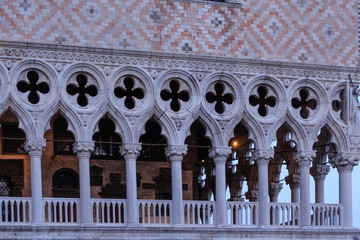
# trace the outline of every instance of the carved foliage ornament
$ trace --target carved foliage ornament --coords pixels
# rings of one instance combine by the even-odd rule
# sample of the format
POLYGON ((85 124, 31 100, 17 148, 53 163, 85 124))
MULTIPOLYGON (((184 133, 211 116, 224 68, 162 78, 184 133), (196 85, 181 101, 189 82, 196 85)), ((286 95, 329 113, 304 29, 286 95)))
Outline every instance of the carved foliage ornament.
POLYGON ((120 152, 125 158, 129 157, 136 158, 140 155, 141 148, 141 144, 135 143, 124 143, 126 144, 122 144, 120 148, 120 152))
POLYGON ((303 151, 296 153, 294 157, 299 166, 309 166, 311 162, 312 162, 316 155, 316 151, 312 150, 308 150, 310 151, 303 151))
POLYGON ((360 156, 358 153, 343 152, 341 153, 340 153, 332 155, 329 156, 329 160, 331 164, 335 169, 335 167, 348 166, 353 166, 358 165, 360 156))
POLYGON ((225 146, 221 147, 215 147, 209 150, 209 157, 213 158, 215 162, 218 160, 225 163, 227 158, 231 153, 232 152, 231 147, 225 146), (221 157, 221 159, 217 159, 215 158, 221 157))
POLYGON ((174 160, 179 159, 177 160, 182 160, 183 156, 185 156, 187 153, 187 145, 172 145, 165 148, 165 152, 166 156, 170 157, 170 160, 173 160, 174 157, 175 159, 174 160))
POLYGON ((268 163, 274 156, 274 150, 272 149, 256 149, 253 154, 252 156, 252 160, 257 162, 259 164, 265 162, 263 163, 268 163))
POLYGON ((95 143, 93 142, 75 142, 73 145, 73 149, 74 153, 87 152, 91 153, 94 149, 95 143))
POLYGON ((25 141, 24 147, 25 151, 29 153, 37 152, 41 153, 45 150, 46 144, 46 140, 44 139, 29 139, 25 141))

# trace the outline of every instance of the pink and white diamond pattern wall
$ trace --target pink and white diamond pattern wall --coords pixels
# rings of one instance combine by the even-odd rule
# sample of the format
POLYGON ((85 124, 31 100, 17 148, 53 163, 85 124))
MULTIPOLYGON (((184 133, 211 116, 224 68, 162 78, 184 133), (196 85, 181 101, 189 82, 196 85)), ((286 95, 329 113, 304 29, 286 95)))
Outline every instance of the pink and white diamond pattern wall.
POLYGON ((269 60, 298 62, 357 67, 358 59, 357 33, 358 3, 354 0, 255 0, 244 0, 242 4, 210 3, 206 1, 174 0, 129 0, 125 1, 109 0, 73 0, 42 1, 30 0, 18 0, 14 1, 2 1, 0 8, 0 39, 4 41, 20 41, 93 47, 178 53, 186 53, 269 60))

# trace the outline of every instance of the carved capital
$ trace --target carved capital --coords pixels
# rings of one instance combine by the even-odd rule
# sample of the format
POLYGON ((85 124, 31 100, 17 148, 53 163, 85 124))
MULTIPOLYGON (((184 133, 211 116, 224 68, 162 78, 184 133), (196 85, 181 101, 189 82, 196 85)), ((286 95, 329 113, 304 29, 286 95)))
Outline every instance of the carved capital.
POLYGON ((328 174, 330 170, 330 166, 329 165, 325 165, 320 164, 313 166, 310 170, 310 174, 312 175, 315 180, 325 179, 326 175, 328 174))
POLYGON ((46 145, 46 140, 44 139, 28 139, 25 141, 24 148, 25 150, 30 156, 36 154, 40 154, 40 156, 45 149, 46 145))
POLYGON ((310 151, 303 151, 295 153, 294 157, 300 168, 301 167, 309 167, 311 162, 313 161, 313 159, 316 155, 316 151, 312 150, 308 150, 310 151))
POLYGON ((249 201, 254 202, 256 202, 258 199, 258 190, 249 190, 249 191, 245 193, 246 200, 247 199, 249 199, 249 201))
POLYGON ((283 183, 273 182, 270 183, 269 195, 275 197, 277 197, 283 187, 283 183))
POLYGON ((187 145, 172 145, 165 148, 165 152, 166 156, 170 157, 170 161, 182 161, 183 157, 187 154, 187 145))
POLYGON ((285 177, 285 180, 286 184, 290 185, 291 190, 292 189, 295 188, 299 188, 300 186, 300 174, 296 173, 297 174, 288 175, 290 176, 285 177))
POLYGON ((142 148, 140 143, 123 143, 120 148, 120 152, 124 157, 126 159, 136 159, 140 154, 141 148, 142 148))
POLYGON ((232 152, 231 147, 225 146, 217 146, 219 147, 215 147, 209 150, 209 157, 213 158, 215 163, 226 163, 227 158, 231 153, 232 152))
POLYGON ((338 170, 343 170, 341 169, 349 168, 351 171, 353 167, 354 166, 358 165, 360 156, 358 153, 350 152, 340 152, 342 153, 334 154, 329 154, 329 161, 334 168, 338 168, 338 170))
POLYGON ((252 156, 252 160, 257 162, 258 165, 263 164, 267 164, 269 163, 272 158, 273 160, 274 154, 274 150, 272 149, 256 149, 253 154, 252 156))
POLYGON ((90 158, 91 153, 94 149, 95 144, 92 140, 92 142, 78 141, 73 144, 73 152, 77 154, 80 157, 85 157, 90 158))

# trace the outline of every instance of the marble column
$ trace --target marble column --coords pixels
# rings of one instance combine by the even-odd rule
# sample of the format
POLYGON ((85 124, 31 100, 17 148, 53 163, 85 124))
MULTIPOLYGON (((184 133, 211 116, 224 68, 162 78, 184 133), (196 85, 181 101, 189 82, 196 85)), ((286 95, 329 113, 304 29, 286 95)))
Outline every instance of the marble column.
POLYGON ((324 183, 326 175, 328 174, 330 170, 330 166, 329 165, 325 165, 319 164, 314 166, 310 169, 310 173, 313 177, 315 181, 315 202, 318 203, 324 203, 324 183))
POLYGON ((316 155, 316 152, 312 150, 308 150, 310 151, 302 151, 295 154, 295 159, 298 164, 299 168, 300 176, 300 225, 303 226, 309 226, 310 224, 310 172, 309 168, 311 163, 316 155))
POLYGON ((270 185, 269 194, 271 203, 272 202, 277 202, 278 200, 278 196, 280 192, 283 187, 283 183, 277 182, 271 182, 270 185))
POLYGON ((187 153, 187 145, 170 145, 165 150, 166 154, 170 159, 171 164, 172 186, 172 224, 184 224, 184 208, 183 204, 182 185, 182 162, 183 158, 187 153))
POLYGON ((339 175, 339 202, 343 207, 343 226, 350 228, 352 227, 352 173, 353 167, 359 163, 359 154, 357 153, 342 152, 330 157, 329 155, 329 160, 333 167, 337 168, 339 175))
POLYGON ((131 226, 132 225, 137 225, 139 221, 138 205, 137 198, 137 185, 136 162, 137 158, 140 154, 141 148, 141 144, 137 143, 124 143, 120 149, 120 153, 124 156, 126 167, 126 203, 127 225, 131 226))
POLYGON ((285 182, 290 186, 291 192, 291 202, 294 203, 299 203, 300 201, 300 174, 296 173, 285 177, 285 182))
POLYGON ((269 192, 268 187, 269 187, 268 174, 268 166, 271 159, 273 158, 274 154, 274 150, 272 149, 256 149, 252 157, 256 162, 257 163, 258 171, 258 191, 259 213, 259 225, 268 225, 270 224, 270 220, 269 199, 268 201, 269 196, 269 192))
POLYGON ((225 167, 228 156, 231 154, 231 147, 225 146, 215 147, 209 150, 209 156, 213 159, 215 163, 216 173, 216 224, 219 226, 226 225, 227 221, 226 190, 226 174, 225 167))
POLYGON ((31 172, 31 199, 32 225, 43 225, 45 220, 42 193, 42 181, 41 160, 42 152, 45 150, 46 140, 42 139, 28 139, 25 143, 25 151, 29 154, 30 158, 31 172))
POLYGON ((91 153, 94 149, 94 142, 85 142, 79 141, 73 144, 73 151, 78 155, 79 162, 80 196, 80 205, 79 203, 80 211, 80 225, 90 225, 93 221, 93 217, 91 201, 90 173, 90 159, 91 153))

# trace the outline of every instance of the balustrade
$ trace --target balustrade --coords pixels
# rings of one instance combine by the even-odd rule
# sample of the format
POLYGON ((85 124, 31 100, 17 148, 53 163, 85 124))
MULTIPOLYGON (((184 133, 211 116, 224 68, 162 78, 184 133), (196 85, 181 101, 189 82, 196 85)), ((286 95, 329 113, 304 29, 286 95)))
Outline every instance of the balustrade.
POLYGON ((31 198, 27 198, 7 197, 1 197, 0 200, 0 223, 13 224, 23 224, 30 223, 31 221, 31 198))
POLYGON ((228 214, 229 224, 232 225, 258 225, 258 211, 259 213, 258 207, 258 203, 256 202, 228 202, 228 214))
POLYGON ((124 199, 92 199, 93 215, 93 222, 99 224, 99 223, 114 224, 125 224, 126 222, 126 200, 124 199))
POLYGON ((314 226, 339 226, 339 227, 343 226, 343 207, 342 205, 334 204, 311 204, 311 225, 314 226))
POLYGON ((44 204, 45 222, 52 223, 59 223, 63 224, 70 223, 79 223, 79 199, 75 198, 44 198, 43 202, 44 204))
POLYGON ((294 226, 299 225, 299 218, 300 204, 298 203, 270 203, 270 223, 271 225, 284 226, 294 226))
POLYGON ((200 224, 204 225, 205 224, 213 224, 215 223, 214 218, 215 220, 215 201, 184 201, 185 220, 185 224, 199 225, 200 224))
POLYGON ((139 212, 139 223, 144 224, 170 224, 172 201, 170 200, 138 200, 139 212))

